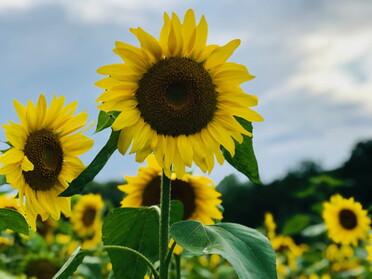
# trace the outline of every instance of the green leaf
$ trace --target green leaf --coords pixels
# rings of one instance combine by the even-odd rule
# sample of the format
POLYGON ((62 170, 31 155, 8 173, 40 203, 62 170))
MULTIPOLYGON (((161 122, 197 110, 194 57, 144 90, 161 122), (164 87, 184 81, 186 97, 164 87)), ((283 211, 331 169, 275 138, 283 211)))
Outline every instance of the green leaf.
POLYGON ((86 250, 82 250, 79 246, 56 274, 54 275, 53 279, 68 279, 75 272, 78 267, 82 262, 85 256, 89 254, 91 252, 86 250))
MULTIPOLYGON (((104 221, 102 230, 103 236, 103 241, 105 245, 117 245, 131 248, 141 253, 152 262, 157 261, 159 257, 158 253, 159 245, 159 217, 158 212, 155 208, 149 207, 143 207, 141 208, 121 208, 115 209, 107 215, 104 221)), ((108 253, 112 263, 115 278, 126 279, 143 279, 148 267, 145 261, 133 253, 126 251, 110 249, 108 253)))
POLYGON ((171 200, 170 209, 170 225, 172 225, 172 224, 180 221, 183 219, 184 209, 182 202, 178 200, 171 200))
MULTIPOLYGON (((228 162, 236 169, 240 172, 246 175, 253 183, 260 184, 259 171, 257 162, 253 148, 252 137, 247 136, 243 134, 243 141, 240 145, 234 138, 235 146, 235 156, 232 158, 230 154, 222 145, 221 148, 223 155, 228 162)), ((253 128, 251 123, 242 118, 234 116, 235 118, 247 131, 252 132, 253 128)))
POLYGON ((97 133, 111 126, 114 121, 120 113, 121 112, 116 111, 112 111, 108 112, 100 111, 99 113, 97 125, 95 133, 97 133))
POLYGON ((270 279, 277 278, 275 263, 276 258, 275 253, 268 239, 256 230, 238 224, 230 223, 223 223, 205 226, 199 222, 195 221, 182 221, 172 225, 171 230, 171 237, 186 250, 196 255, 211 254, 217 254, 222 256, 232 265, 240 279, 270 279))
POLYGON ((4 175, 0 175, 0 186, 3 185, 7 183, 6 178, 6 176, 4 175))
POLYGON ((101 170, 105 165, 110 157, 117 148, 117 142, 119 137, 120 131, 112 131, 109 139, 105 145, 89 165, 86 169, 84 169, 80 175, 70 183, 69 187, 58 196, 68 197, 81 192, 84 188, 87 183, 91 182, 94 178, 101 170))
POLYGON ((286 222, 282 232, 282 234, 291 236, 292 235, 302 232, 309 224, 311 220, 309 216, 307 215, 302 214, 298 214, 294 216, 286 222))
POLYGON ((0 208, 0 230, 10 229, 14 231, 28 235, 29 233, 29 226, 23 215, 18 212, 18 211, 11 209, 4 208, 0 208))

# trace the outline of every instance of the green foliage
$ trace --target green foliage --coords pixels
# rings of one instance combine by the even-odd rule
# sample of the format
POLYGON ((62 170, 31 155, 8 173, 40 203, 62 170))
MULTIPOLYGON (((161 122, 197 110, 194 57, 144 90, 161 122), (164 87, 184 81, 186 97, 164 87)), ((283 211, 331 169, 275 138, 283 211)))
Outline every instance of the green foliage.
POLYGON ((116 111, 112 111, 108 112, 100 111, 99 113, 97 125, 95 133, 97 133, 111 126, 114 121, 116 118, 120 113, 121 112, 116 111))
MULTIPOLYGON (((222 146, 221 147, 222 152, 226 160, 236 169, 247 176, 253 183, 260 184, 258 165, 253 148, 252 137, 247 136, 243 134, 243 141, 240 145, 236 140, 234 140, 236 148, 235 151, 235 156, 231 157, 230 153, 222 146)), ((247 131, 252 132, 253 128, 251 122, 249 122, 244 119, 239 117, 235 117, 236 119, 247 131)))
POLYGON ((7 183, 6 178, 6 176, 4 175, 0 175, 0 186, 3 185, 7 183))
POLYGON ((311 220, 311 219, 308 215, 304 214, 297 214, 290 218, 285 224, 283 229, 282 234, 287 235, 292 235, 300 233, 303 230, 310 224, 311 220))
POLYGON ((171 230, 171 235, 183 248, 196 255, 211 254, 217 254, 222 256, 231 264, 238 275, 242 279, 269 279, 276 278, 275 255, 273 248, 267 238, 255 230, 238 224, 228 223, 222 223, 214 225, 205 226, 196 221, 182 221, 172 225, 171 230))
POLYGON ((27 222, 23 216, 23 215, 18 212, 18 211, 11 209, 4 208, 0 208, 0 230, 10 229, 14 231, 28 235, 29 233, 29 227, 27 222))
POLYGON ((89 252, 90 251, 83 250, 82 251, 80 247, 78 247, 69 258, 62 267, 53 278, 54 279, 68 279, 75 272, 78 267, 82 262, 84 258, 89 252))
MULTIPOLYGON (((105 245, 116 245, 130 248, 139 252, 153 262, 158 261, 159 237, 159 218, 158 211, 154 208, 123 208, 115 209, 105 218, 102 229, 103 235, 103 241, 105 245)), ((143 279, 148 269, 146 262, 132 252, 119 250, 111 250, 107 250, 113 266, 113 271, 116 278, 127 279, 134 279, 138 278, 143 279)))
POLYGON ((75 194, 79 194, 84 188, 87 183, 91 182, 94 178, 101 170, 105 165, 110 157, 117 148, 117 143, 120 131, 112 131, 109 139, 105 145, 89 165, 77 178, 72 181, 67 189, 58 196, 66 197, 71 196, 75 194))

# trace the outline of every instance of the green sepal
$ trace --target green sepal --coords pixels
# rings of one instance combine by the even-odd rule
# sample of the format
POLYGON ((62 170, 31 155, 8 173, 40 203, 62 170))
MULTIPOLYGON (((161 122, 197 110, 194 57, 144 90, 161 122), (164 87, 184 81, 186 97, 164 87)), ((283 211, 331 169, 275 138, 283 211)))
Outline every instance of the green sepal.
POLYGON ((277 278, 276 267, 276 255, 268 239, 257 231, 239 224, 229 223, 223 223, 205 226, 199 222, 195 221, 182 221, 172 225, 170 233, 177 243, 190 253, 195 255, 214 254, 222 255, 233 267, 240 279, 270 279, 277 278))
POLYGON ((12 209, 4 208, 0 208, 0 230, 10 229, 10 230, 27 235, 29 234, 29 226, 23 215, 17 211, 12 209))
MULTIPOLYGON (((235 154, 233 158, 228 151, 221 145, 221 150, 225 158, 230 164, 232 166, 237 170, 247 176, 253 183, 260 184, 260 181, 258 165, 253 148, 253 144, 252 137, 246 135, 242 135, 243 137, 243 141, 240 145, 234 138, 235 148, 235 154)), ((234 116, 237 121, 248 131, 252 133, 253 128, 251 122, 239 117, 234 116)))
POLYGON ((85 256, 92 252, 90 251, 86 250, 82 250, 79 246, 71 255, 58 272, 54 275, 53 279, 67 279, 76 271, 78 267, 82 262, 85 256))
POLYGON ((84 188, 87 183, 91 182, 94 178, 101 170, 105 165, 110 157, 117 148, 117 142, 119 137, 120 131, 112 131, 109 139, 105 145, 100 151, 90 164, 89 164, 87 168, 83 170, 79 176, 71 182, 68 188, 58 196, 67 197, 71 196, 75 194, 79 194, 84 188))
POLYGON ((118 116, 121 113, 118 111, 112 111, 108 112, 100 111, 99 113, 97 125, 95 133, 97 133, 111 126, 114 121, 118 116))
MULTIPOLYGON (((105 245, 117 245, 131 248, 141 253, 152 262, 159 260, 159 217, 158 210, 153 207, 142 207, 140 208, 121 208, 115 209, 108 214, 104 220, 102 229, 103 237, 103 241, 105 245)), ((133 253, 126 251, 109 249, 108 253, 112 263, 115 278, 128 279, 143 279, 148 269, 146 262, 133 253)))

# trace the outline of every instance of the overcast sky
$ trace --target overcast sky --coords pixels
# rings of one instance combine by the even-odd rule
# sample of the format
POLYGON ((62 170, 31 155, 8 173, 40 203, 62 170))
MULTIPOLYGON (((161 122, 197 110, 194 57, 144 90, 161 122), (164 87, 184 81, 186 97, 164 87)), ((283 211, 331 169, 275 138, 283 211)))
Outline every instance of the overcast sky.
MULTIPOLYGON (((96 120, 98 113, 95 100, 103 92, 92 84, 103 77, 95 72, 101 66, 122 61, 112 51, 116 40, 138 45, 134 35, 127 29, 140 26, 157 38, 161 27, 163 12, 175 12, 182 17, 188 8, 193 8, 198 18, 205 14, 209 28, 208 44, 224 44, 233 39, 240 38, 242 43, 230 60, 247 66, 256 79, 243 84, 243 90, 259 97, 259 105, 255 108, 266 120, 261 123, 254 123, 254 144, 263 182, 268 182, 283 175, 303 160, 310 159, 319 163, 325 168, 334 168, 347 159, 354 144, 361 140, 372 139, 372 1, 355 0, 269 1, 248 0, 242 1, 213 1, 129 0, 0 0, 0 124, 5 124, 9 120, 19 122, 11 102, 14 98, 25 104, 29 98, 36 102, 40 93, 44 93, 49 101, 54 94, 65 95, 68 102, 79 100, 79 110, 87 109, 91 120, 96 120)), ((117 151, 98 177, 97 181, 121 180, 124 175, 134 176, 139 166, 131 155, 121 156, 117 151)), ((87 165, 108 139, 108 131, 93 135, 93 131, 85 133, 96 141, 94 148, 81 158, 87 165)), ((236 171, 226 163, 221 167, 216 167, 209 177, 218 182, 225 176, 236 171)), ((6 140, 2 129, 0 140, 6 140)))

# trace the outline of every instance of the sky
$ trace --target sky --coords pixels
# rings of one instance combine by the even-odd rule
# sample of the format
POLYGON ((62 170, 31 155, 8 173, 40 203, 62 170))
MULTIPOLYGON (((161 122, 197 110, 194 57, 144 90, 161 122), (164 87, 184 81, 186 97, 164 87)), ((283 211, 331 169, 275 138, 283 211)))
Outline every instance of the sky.
MULTIPOLYGON (((139 46, 129 28, 141 27, 157 38, 163 23, 163 13, 176 12, 181 18, 188 8, 194 9, 197 19, 205 14, 209 29, 208 44, 223 45, 234 39, 241 38, 241 45, 229 60, 246 66, 256 78, 242 85, 244 91, 259 97, 259 105, 253 108, 265 118, 264 122, 254 124, 254 146, 260 170, 262 181, 266 183, 283 176, 288 170, 295 169, 302 160, 313 160, 327 170, 337 167, 348 158, 354 145, 361 140, 372 139, 372 1, 354 0, 315 0, 311 1, 287 0, 256 1, 218 0, 191 1, 151 0, 0 0, 0 113, 0 124, 6 124, 8 120, 19 122, 12 103, 13 98, 24 104, 30 99, 35 103, 42 92, 49 102, 54 94, 66 96, 67 103, 78 100, 78 111, 87 110, 90 120, 96 120, 98 115, 95 101, 103 91, 93 84, 104 77, 96 73, 96 69, 104 65, 121 62, 120 58, 112 52, 116 40, 139 46)), ((132 154, 123 156, 116 152, 98 176, 96 181, 123 180, 124 175, 135 176, 140 164, 136 163, 132 154)), ((97 134, 92 129, 85 133, 95 140, 95 146, 80 158, 88 165, 108 139, 109 129, 97 134)), ((226 162, 223 166, 216 166, 209 176, 217 183, 233 172, 243 181, 248 179, 239 174, 226 162)), ((1 129, 0 140, 6 141, 5 135, 1 129)), ((202 174, 195 166, 194 173, 202 174)))

